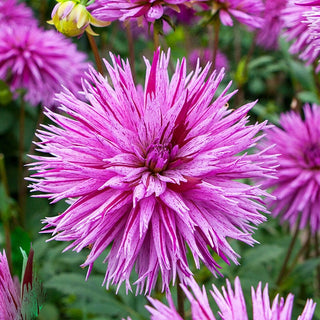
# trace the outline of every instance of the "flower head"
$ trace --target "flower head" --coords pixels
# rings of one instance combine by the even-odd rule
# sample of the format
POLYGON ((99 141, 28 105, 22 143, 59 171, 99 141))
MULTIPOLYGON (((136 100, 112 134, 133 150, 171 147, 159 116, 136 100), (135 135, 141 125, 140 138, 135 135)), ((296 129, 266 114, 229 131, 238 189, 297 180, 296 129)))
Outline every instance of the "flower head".
POLYGON ((0 252, 0 319, 13 320, 19 319, 18 315, 20 314, 21 307, 20 290, 19 286, 15 283, 11 276, 9 268, 8 261, 4 250, 3 253, 0 252))
POLYGON ((278 180, 273 181, 269 179, 265 179, 265 185, 274 189, 272 193, 277 198, 269 203, 275 216, 281 215, 282 221, 289 221, 290 225, 294 226, 300 218, 300 229, 309 224, 313 233, 320 231, 320 214, 319 216, 320 203, 320 106, 314 105, 313 106, 305 105, 304 110, 305 121, 298 114, 293 111, 281 115, 280 120, 281 128, 267 129, 267 137, 262 147, 275 144, 275 150, 279 155, 279 166, 277 169, 277 174, 278 180))
POLYGON ((263 21, 261 15, 264 9, 264 5, 263 1, 259 0, 198 0, 208 5, 208 9, 212 11, 210 12, 213 14, 219 13, 219 18, 222 24, 228 26, 233 26, 233 22, 232 17, 233 17, 241 23, 248 26, 252 28, 261 28, 263 21))
POLYGON ((36 26, 37 22, 34 17, 31 8, 27 7, 24 3, 18 3, 17 0, 1 0, 0 5, 0 20, 1 30, 5 25, 9 25, 13 24, 18 25, 32 26, 36 26))
POLYGON ((23 271, 23 277, 21 287, 17 278, 12 278, 10 273, 8 261, 4 249, 2 255, 0 252, 0 320, 21 320, 34 319, 39 314, 39 304, 41 301, 43 295, 42 286, 35 278, 33 270, 33 260, 34 252, 32 248, 29 253, 29 258, 22 249, 25 261, 25 268, 23 271))
POLYGON ((257 35, 257 43, 263 47, 267 49, 278 49, 278 40, 283 27, 282 10, 287 6, 287 0, 266 0, 262 26, 257 35))
POLYGON ((35 27, 15 26, 14 28, 6 27, 1 30, 0 37, 0 79, 8 83, 12 91, 21 89, 26 91, 24 97, 30 104, 35 106, 41 102, 48 107, 54 106, 54 93, 61 91, 61 84, 76 93, 80 89, 78 79, 82 76, 88 65, 85 54, 77 51, 76 46, 62 35, 52 30, 46 31, 35 27))
MULTIPOLYGON (((308 25, 308 21, 307 17, 311 14, 311 16, 316 8, 303 2, 300 3, 294 0, 288 0, 287 8, 283 9, 282 14, 285 30, 284 35, 287 41, 293 41, 289 49, 290 53, 294 54, 298 54, 301 59, 305 61, 307 65, 313 64, 315 62, 319 59, 319 48, 317 48, 317 43, 314 36, 310 30, 308 25)), ((315 71, 320 72, 320 64, 315 71)))
POLYGON ((91 28, 90 24, 101 27, 106 26, 110 24, 110 22, 101 21, 92 16, 87 9, 86 6, 80 3, 80 0, 57 0, 58 2, 54 8, 52 14, 52 20, 48 21, 48 23, 55 25, 58 31, 70 37, 82 35, 85 31, 92 35, 97 35, 91 28))
MULTIPOLYGON (((294 296, 290 293, 285 300, 277 295, 274 300, 271 307, 268 292, 268 283, 262 293, 262 286, 260 281, 256 290, 252 286, 251 295, 252 293, 253 320, 274 320, 283 319, 290 320, 292 311, 294 296)), ((233 290, 229 281, 227 279, 227 287, 222 287, 222 294, 214 284, 211 293, 219 309, 219 319, 230 320, 248 320, 247 309, 239 278, 236 277, 233 290)), ((191 305, 192 320, 205 319, 215 320, 216 319, 210 307, 204 286, 201 290, 194 280, 190 279, 187 281, 193 293, 193 295, 185 285, 181 285, 191 305)), ((154 307, 145 306, 150 311, 152 320, 163 320, 167 319, 176 320, 183 320, 176 310, 171 298, 168 294, 169 307, 156 299, 148 298, 154 307)), ((310 298, 306 303, 304 310, 298 319, 302 320, 311 320, 315 309, 316 305, 310 298)))
POLYGON ((185 0, 96 0, 89 8, 96 17, 104 21, 110 21, 119 20, 123 21, 127 19, 134 18, 145 18, 147 21, 152 22, 162 17, 164 13, 164 7, 168 7, 176 11, 180 11, 178 5, 189 1, 185 0))
POLYGON ((55 202, 62 199, 74 199, 69 208, 59 216, 45 219, 47 232, 53 233, 53 239, 61 241, 73 241, 68 248, 78 251, 89 246, 91 250, 83 266, 89 266, 88 275, 97 257, 110 245, 110 250, 105 260, 108 264, 105 279, 107 286, 111 283, 119 284, 126 280, 127 289, 131 289, 129 278, 134 264, 138 276, 137 289, 149 291, 154 287, 160 270, 164 288, 168 288, 171 281, 178 274, 182 281, 191 275, 186 255, 188 246, 193 256, 197 268, 201 259, 214 274, 218 267, 209 248, 229 264, 229 259, 237 263, 237 256, 225 238, 234 238, 251 245, 255 242, 252 238, 253 227, 266 219, 258 210, 264 210, 259 197, 266 193, 257 186, 249 186, 238 180, 248 178, 268 176, 273 172, 270 156, 265 157, 263 153, 248 154, 244 151, 256 144, 258 133, 266 123, 249 125, 246 114, 255 103, 251 103, 232 111, 227 109, 227 102, 234 93, 227 94, 230 84, 215 98, 216 91, 224 73, 208 75, 210 64, 202 70, 199 65, 192 74, 186 75, 186 59, 178 62, 171 80, 168 75, 169 55, 155 53, 152 64, 145 60, 147 66, 145 88, 135 86, 129 64, 112 55, 112 65, 105 62, 112 84, 92 69, 83 89, 88 102, 81 101, 67 91, 56 96, 67 116, 47 111, 47 115, 59 126, 47 126, 39 133, 39 150, 52 156, 33 156, 37 161, 32 167, 39 172, 32 175, 32 190, 46 193, 41 197, 49 197, 55 202))

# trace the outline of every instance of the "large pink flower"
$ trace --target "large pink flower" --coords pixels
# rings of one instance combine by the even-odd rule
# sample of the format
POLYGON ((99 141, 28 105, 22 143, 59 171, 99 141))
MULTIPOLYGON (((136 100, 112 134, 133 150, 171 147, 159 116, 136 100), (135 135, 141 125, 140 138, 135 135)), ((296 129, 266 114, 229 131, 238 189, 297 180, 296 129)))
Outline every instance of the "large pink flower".
POLYGON ((277 198, 269 203, 275 216, 281 215, 282 221, 288 221, 292 227, 296 224, 300 217, 300 229, 309 224, 313 233, 320 231, 320 125, 320 106, 315 105, 311 106, 305 104, 304 109, 304 121, 298 114, 293 111, 281 115, 280 120, 280 124, 282 128, 267 129, 267 138, 262 147, 265 148, 265 144, 270 145, 276 144, 275 150, 279 155, 279 166, 277 169, 277 174, 278 180, 266 179, 265 186, 273 188, 273 195, 277 198))
POLYGON ((164 12, 164 7, 168 7, 173 9, 179 11, 178 4, 189 2, 188 0, 96 0, 92 5, 88 7, 88 8, 96 18, 105 21, 124 20, 132 18, 136 18, 143 17, 148 21, 152 22, 157 19, 159 19, 163 16, 164 12))
POLYGON ((35 27, 17 26, 11 27, 5 27, 1 28, 0 39, 0 79, 8 83, 12 91, 21 89, 25 90, 24 98, 32 105, 36 106, 41 103, 48 107, 54 106, 54 94, 61 91, 61 84, 74 92, 80 90, 80 79, 88 65, 85 54, 78 51, 75 45, 68 39, 57 32, 51 30, 47 31, 35 27))
POLYGON ((131 288, 129 278, 134 264, 138 275, 138 290, 150 291, 154 287, 160 270, 164 288, 168 288, 171 280, 176 278, 177 273, 182 281, 192 275, 187 258, 187 247, 191 251, 197 268, 201 267, 199 259, 215 274, 218 266, 211 254, 215 252, 229 264, 229 259, 236 263, 238 256, 229 245, 227 238, 237 239, 251 245, 253 227, 266 219, 259 211, 264 210, 260 197, 266 193, 257 186, 245 185, 240 179, 269 176, 273 171, 272 165, 273 157, 265 157, 263 152, 256 154, 245 153, 260 139, 256 136, 266 123, 249 125, 247 115, 254 103, 247 104, 234 110, 228 110, 228 101, 234 93, 227 94, 230 85, 215 97, 218 86, 223 77, 223 73, 208 75, 210 64, 202 70, 199 66, 192 74, 186 75, 186 59, 178 63, 170 81, 168 74, 169 55, 156 51, 152 64, 146 59, 147 70, 144 89, 134 84, 129 64, 112 55, 113 66, 105 62, 112 84, 92 69, 89 76, 91 80, 84 82, 83 88, 87 102, 81 101, 68 91, 59 94, 57 98, 65 115, 48 111, 47 116, 59 126, 46 126, 39 133, 39 150, 52 156, 32 156, 39 161, 33 164, 33 169, 39 171, 30 178, 35 182, 31 187, 33 191, 41 191, 54 202, 64 199, 73 199, 69 208, 59 216, 45 219, 47 232, 53 233, 53 239, 61 241, 74 241, 67 247, 79 251, 89 246, 90 250, 83 266, 89 266, 88 275, 95 261, 109 245, 110 250, 105 260, 108 264, 105 278, 106 284, 126 282, 127 288, 131 288))
MULTIPOLYGON (((271 306, 268 291, 268 285, 266 285, 262 293, 262 286, 260 281, 256 290, 252 287, 251 293, 252 295, 253 320, 277 320, 281 319, 290 320, 292 312, 294 296, 290 293, 285 300, 277 295, 273 301, 271 306)), ((247 309, 239 278, 236 277, 233 290, 229 281, 227 279, 227 288, 222 287, 222 294, 214 284, 211 293, 219 309, 219 319, 228 320, 248 320, 247 309)), ((188 284, 194 294, 192 294, 185 285, 181 285, 191 305, 192 320, 214 320, 216 319, 210 307, 207 295, 204 287, 201 289, 194 280, 187 280, 188 284)), ((169 306, 164 305, 161 301, 150 298, 149 299, 154 307, 145 307, 150 311, 152 320, 164 320, 168 319, 175 320, 183 320, 176 310, 169 294, 168 296, 169 306)), ((304 310, 298 319, 301 320, 311 320, 315 309, 316 305, 310 298, 306 303, 304 310)))
POLYGON ((34 17, 31 8, 27 7, 24 3, 20 3, 16 0, 0 0, 0 23, 1 29, 8 24, 22 25, 29 26, 36 26, 37 22, 34 17))

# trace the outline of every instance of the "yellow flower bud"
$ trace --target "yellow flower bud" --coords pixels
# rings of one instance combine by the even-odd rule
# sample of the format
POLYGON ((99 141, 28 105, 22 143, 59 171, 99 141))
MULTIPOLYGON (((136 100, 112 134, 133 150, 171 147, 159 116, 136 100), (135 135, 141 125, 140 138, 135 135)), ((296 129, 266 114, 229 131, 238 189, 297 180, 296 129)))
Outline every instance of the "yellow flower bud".
POLYGON ((58 0, 58 2, 54 8, 52 14, 52 20, 48 21, 49 24, 55 25, 56 29, 60 32, 70 37, 83 35, 84 31, 92 35, 97 35, 91 28, 90 24, 96 26, 102 27, 110 24, 110 22, 103 21, 96 19, 87 11, 86 6, 80 3, 79 0, 58 0))

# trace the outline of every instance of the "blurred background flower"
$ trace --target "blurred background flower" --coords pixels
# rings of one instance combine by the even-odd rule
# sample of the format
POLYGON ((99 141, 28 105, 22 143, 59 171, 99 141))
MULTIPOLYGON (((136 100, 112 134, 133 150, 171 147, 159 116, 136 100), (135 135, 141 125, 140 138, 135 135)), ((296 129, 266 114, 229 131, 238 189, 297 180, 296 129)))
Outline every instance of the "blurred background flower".
POLYGON ((25 100, 33 106, 37 106, 40 103, 48 107, 54 106, 54 94, 62 90, 62 85, 76 94, 80 89, 80 79, 88 68, 87 55, 77 50, 77 46, 60 34, 52 30, 46 31, 36 27, 29 27, 22 25, 12 27, 8 26, 2 28, 0 35, 0 79, 7 83, 16 97, 22 94, 25 100))

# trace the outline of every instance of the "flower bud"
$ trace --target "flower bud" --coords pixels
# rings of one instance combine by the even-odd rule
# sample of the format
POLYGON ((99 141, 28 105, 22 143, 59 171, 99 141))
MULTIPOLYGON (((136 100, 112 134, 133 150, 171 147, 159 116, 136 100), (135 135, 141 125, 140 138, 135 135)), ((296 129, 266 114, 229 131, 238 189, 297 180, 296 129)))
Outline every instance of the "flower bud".
POLYGON ((92 35, 97 35, 92 29, 90 24, 101 27, 106 26, 110 24, 110 22, 104 21, 99 20, 93 17, 82 3, 78 0, 57 0, 58 2, 54 8, 51 16, 52 20, 48 21, 49 24, 55 25, 56 29, 60 32, 70 37, 83 35, 84 31, 92 35))

